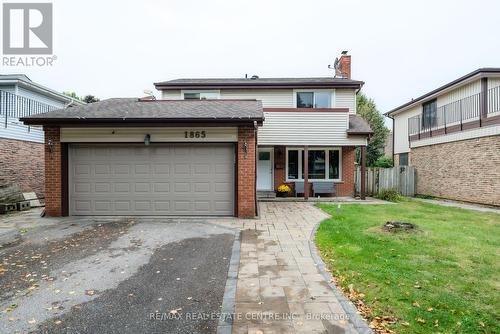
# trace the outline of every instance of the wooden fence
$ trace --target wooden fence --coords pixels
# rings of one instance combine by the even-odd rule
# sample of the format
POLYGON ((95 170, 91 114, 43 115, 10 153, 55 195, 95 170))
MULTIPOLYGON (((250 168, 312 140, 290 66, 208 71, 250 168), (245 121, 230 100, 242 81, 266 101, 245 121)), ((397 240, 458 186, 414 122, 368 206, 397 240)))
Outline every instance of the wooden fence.
MULTIPOLYGON (((366 193, 368 196, 372 196, 383 190, 389 190, 391 189, 396 190, 404 196, 415 196, 416 171, 414 166, 397 166, 399 167, 385 168, 366 168, 366 193)), ((361 184, 361 168, 358 166, 355 173, 355 189, 357 194, 360 194, 361 184)))

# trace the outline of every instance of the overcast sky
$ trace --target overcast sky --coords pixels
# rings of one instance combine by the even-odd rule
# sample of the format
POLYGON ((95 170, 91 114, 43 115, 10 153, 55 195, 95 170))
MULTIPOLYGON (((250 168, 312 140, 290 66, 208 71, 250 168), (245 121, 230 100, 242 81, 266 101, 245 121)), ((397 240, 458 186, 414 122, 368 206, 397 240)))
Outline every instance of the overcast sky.
POLYGON ((375 100, 381 113, 480 67, 500 67, 500 18, 500 1, 400 1, 346 1, 200 0, 115 0, 54 0, 54 53, 58 58, 52 68, 1 67, 1 73, 25 73, 33 80, 59 91, 74 91, 81 95, 92 94, 101 98, 142 96, 144 89, 153 89, 153 82, 185 77, 242 77, 246 74, 266 77, 333 76, 327 67, 342 50, 348 50, 352 57, 352 78, 365 81, 364 92, 375 100))

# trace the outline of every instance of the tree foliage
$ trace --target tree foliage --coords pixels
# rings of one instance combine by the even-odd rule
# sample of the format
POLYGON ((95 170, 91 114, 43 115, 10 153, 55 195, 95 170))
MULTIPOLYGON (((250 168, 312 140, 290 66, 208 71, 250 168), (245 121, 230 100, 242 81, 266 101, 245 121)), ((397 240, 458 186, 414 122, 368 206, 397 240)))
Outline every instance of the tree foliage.
POLYGON ((99 102, 100 100, 100 99, 92 95, 85 95, 87 96, 83 97, 83 101, 87 103, 92 103, 99 102))
POLYGON ((367 121, 374 133, 370 139, 367 149, 367 166, 374 166, 378 159, 384 156, 384 151, 385 141, 389 133, 389 129, 385 126, 384 117, 377 109, 374 99, 368 98, 364 93, 360 92, 357 95, 357 114, 367 121))
POLYGON ((83 97, 78 96, 75 92, 63 92, 63 94, 74 99, 85 102, 86 103, 90 103, 99 102, 100 100, 100 99, 92 95, 86 95, 83 97))
POLYGON ((79 100, 81 101, 82 99, 75 93, 77 92, 63 92, 63 94, 74 99, 79 100))

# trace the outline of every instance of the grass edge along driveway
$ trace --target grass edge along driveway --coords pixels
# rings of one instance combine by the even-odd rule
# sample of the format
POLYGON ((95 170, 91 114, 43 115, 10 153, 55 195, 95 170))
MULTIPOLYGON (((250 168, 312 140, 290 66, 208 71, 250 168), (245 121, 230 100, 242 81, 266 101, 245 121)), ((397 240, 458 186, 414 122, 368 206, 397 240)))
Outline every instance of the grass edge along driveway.
POLYGON ((500 282, 500 264, 498 260, 500 245, 500 215, 447 207, 408 200, 397 204, 385 205, 344 205, 339 208, 330 204, 318 204, 320 208, 333 216, 321 223, 316 235, 316 243, 323 259, 341 287, 348 293, 351 285, 351 297, 362 299, 368 310, 368 318, 376 323, 385 322, 387 329, 402 333, 500 333, 500 282), (387 221, 402 221, 414 223, 419 227, 416 232, 384 232, 380 226, 387 221))

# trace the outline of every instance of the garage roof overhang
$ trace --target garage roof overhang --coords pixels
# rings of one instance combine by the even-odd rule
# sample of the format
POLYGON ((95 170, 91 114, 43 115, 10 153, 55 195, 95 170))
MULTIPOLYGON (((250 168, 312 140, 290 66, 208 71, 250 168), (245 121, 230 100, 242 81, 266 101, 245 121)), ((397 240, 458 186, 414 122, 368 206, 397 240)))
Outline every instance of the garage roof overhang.
POLYGON ((252 100, 143 100, 128 98, 104 100, 100 102, 79 106, 71 107, 19 119, 27 125, 47 125, 74 126, 87 124, 107 126, 111 125, 134 126, 180 126, 190 124, 213 126, 220 124, 225 126, 232 125, 254 124, 262 125, 264 118, 261 101, 252 100))

